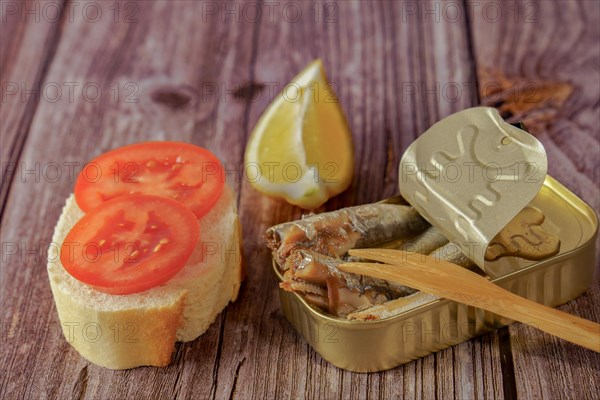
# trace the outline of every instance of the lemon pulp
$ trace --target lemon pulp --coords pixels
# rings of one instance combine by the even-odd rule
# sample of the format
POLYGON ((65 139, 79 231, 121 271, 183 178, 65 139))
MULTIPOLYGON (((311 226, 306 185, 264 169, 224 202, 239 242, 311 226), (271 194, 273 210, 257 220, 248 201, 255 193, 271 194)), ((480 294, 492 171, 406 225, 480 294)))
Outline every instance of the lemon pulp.
POLYGON ((321 60, 315 60, 290 82, 261 116, 251 135, 246 150, 245 158, 247 177, 252 185, 259 191, 270 196, 280 197, 295 205, 308 209, 317 208, 330 198, 344 191, 351 183, 354 167, 352 137, 339 102, 326 77, 321 60))

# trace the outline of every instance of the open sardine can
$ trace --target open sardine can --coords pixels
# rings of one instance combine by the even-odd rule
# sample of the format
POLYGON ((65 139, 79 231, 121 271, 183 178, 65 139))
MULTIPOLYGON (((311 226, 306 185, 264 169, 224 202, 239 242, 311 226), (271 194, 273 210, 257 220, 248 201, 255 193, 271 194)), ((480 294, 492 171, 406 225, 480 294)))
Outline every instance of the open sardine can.
MULTIPOLYGON (((547 174, 547 158, 541 142, 525 131, 505 122, 494 108, 478 107, 458 112, 439 121, 412 143, 402 157, 399 173, 400 194, 431 224, 437 228, 498 285, 528 299, 553 307, 563 304, 577 297, 588 289, 593 279, 598 219, 591 207, 561 184, 547 174)), ((283 314, 305 339, 323 358, 337 367, 356 372, 373 372, 389 369, 454 345, 499 328, 513 322, 486 311, 422 293, 407 296, 401 312, 389 317, 368 321, 348 320, 330 315, 308 304, 300 295, 279 289, 283 314)), ((282 281, 281 273, 273 262, 274 272, 282 281)))

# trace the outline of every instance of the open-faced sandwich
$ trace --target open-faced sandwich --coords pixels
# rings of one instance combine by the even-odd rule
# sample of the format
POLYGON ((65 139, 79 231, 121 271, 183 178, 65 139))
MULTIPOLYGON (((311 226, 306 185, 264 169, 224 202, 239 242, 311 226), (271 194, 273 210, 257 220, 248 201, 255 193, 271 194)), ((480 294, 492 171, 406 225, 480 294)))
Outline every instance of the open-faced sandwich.
POLYGON ((146 142, 127 146, 105 153, 87 164, 77 179, 74 192, 68 199, 56 226, 49 253, 48 274, 61 325, 66 339, 83 357, 96 364, 113 369, 125 369, 144 365, 161 366, 169 365, 176 341, 188 342, 203 334, 227 304, 236 299, 243 276, 240 227, 233 193, 226 184, 223 167, 215 155, 200 147, 180 142, 146 142))

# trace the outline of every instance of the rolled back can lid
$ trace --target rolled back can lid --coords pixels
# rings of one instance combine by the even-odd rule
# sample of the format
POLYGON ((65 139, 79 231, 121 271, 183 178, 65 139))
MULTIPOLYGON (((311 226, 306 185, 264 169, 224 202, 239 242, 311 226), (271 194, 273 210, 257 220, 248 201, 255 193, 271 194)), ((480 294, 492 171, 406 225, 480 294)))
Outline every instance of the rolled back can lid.
POLYGON ((399 174, 400 194, 434 226, 441 230, 447 238, 460 246, 464 253, 485 271, 485 252, 489 243, 539 192, 547 173, 547 156, 541 143, 527 132, 503 121, 496 109, 487 107, 475 107, 455 113, 437 122, 409 146, 401 159, 399 174))

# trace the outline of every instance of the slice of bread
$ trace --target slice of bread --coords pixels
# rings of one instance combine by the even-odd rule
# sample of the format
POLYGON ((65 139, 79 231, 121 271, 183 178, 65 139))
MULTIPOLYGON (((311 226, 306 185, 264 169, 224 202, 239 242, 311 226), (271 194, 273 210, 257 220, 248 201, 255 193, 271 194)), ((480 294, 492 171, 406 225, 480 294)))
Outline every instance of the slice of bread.
POLYGON ((163 366, 169 365, 176 341, 187 342, 195 339, 205 332, 228 303, 236 300, 243 276, 241 241, 241 231, 232 191, 226 186, 220 199, 210 212, 200 220, 200 240, 185 266, 171 279, 162 285, 140 293, 125 295, 112 295, 98 291, 72 277, 63 267, 60 261, 59 250, 64 238, 73 226, 84 214, 77 205, 73 194, 68 198, 54 232, 52 244, 49 248, 48 271, 51 287, 63 332, 67 340, 83 357, 96 364, 110 369, 126 369, 144 365, 163 366))

